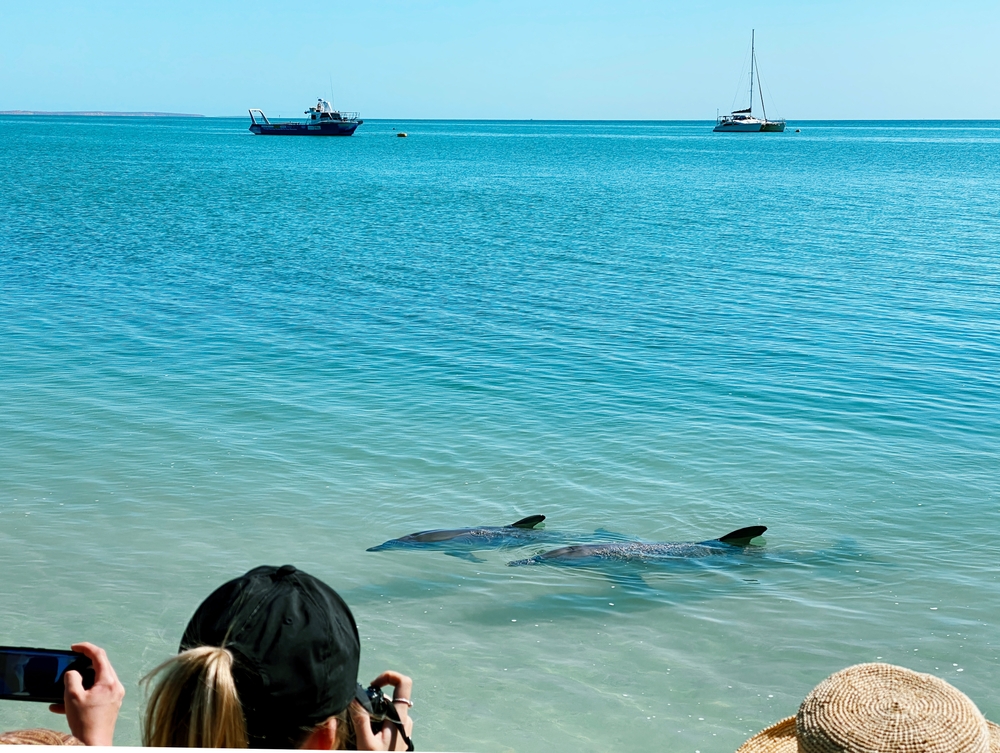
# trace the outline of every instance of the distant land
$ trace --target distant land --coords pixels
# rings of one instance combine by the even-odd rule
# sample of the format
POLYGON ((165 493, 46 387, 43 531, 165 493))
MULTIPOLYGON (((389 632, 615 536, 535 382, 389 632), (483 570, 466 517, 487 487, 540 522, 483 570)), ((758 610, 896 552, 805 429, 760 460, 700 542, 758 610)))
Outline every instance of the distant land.
POLYGON ((56 116, 94 116, 117 117, 179 117, 200 118, 205 116, 199 114, 181 113, 153 112, 123 112, 101 111, 79 111, 75 112, 11 110, 9 111, 0 111, 0 115, 33 115, 56 116))

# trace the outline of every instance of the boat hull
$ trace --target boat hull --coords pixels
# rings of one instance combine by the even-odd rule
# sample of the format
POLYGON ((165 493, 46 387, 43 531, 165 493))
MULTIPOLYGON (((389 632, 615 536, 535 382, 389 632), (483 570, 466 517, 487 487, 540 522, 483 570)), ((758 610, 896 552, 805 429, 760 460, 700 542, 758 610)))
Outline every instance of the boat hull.
POLYGON ((719 123, 713 130, 715 132, 734 132, 738 133, 775 132, 783 132, 786 125, 784 121, 730 122, 719 123))
POLYGON ((737 133, 760 132, 762 129, 762 125, 759 121, 748 123, 733 122, 721 123, 714 128, 713 131, 723 133, 730 132, 737 133))
POLYGON ((298 123, 277 123, 271 124, 253 123, 248 129, 256 135, 307 136, 351 136, 357 128, 364 121, 358 120, 357 121, 325 122, 317 125, 298 123))

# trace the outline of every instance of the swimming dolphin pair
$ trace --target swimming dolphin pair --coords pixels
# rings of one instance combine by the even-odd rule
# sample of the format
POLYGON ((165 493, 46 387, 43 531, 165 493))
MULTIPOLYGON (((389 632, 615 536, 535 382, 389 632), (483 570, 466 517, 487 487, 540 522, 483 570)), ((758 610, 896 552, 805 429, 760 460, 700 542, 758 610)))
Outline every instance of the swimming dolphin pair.
MULTIPOLYGON (((651 563, 738 553, 743 552, 753 538, 760 536, 768 529, 764 526, 751 526, 734 531, 716 539, 700 542, 653 542, 619 541, 566 546, 524 559, 508 562, 510 566, 545 564, 581 564, 605 561, 632 563, 651 563)), ((506 526, 432 530, 415 533, 372 547, 366 551, 380 551, 404 548, 428 548, 444 550, 446 554, 476 561, 483 561, 471 554, 474 550, 550 542, 554 539, 565 540, 565 536, 550 534, 537 528, 546 518, 542 515, 533 515, 506 526)))

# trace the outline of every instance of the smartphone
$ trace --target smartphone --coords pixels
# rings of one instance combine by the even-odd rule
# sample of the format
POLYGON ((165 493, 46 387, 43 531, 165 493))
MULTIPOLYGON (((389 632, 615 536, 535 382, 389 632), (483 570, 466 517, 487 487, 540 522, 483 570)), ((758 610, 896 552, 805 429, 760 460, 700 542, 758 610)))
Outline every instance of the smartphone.
POLYGON ((64 696, 63 678, 66 671, 71 669, 81 672, 85 689, 92 687, 94 682, 94 671, 90 658, 72 651, 0 646, 0 699, 30 701, 49 703, 62 703, 64 696))

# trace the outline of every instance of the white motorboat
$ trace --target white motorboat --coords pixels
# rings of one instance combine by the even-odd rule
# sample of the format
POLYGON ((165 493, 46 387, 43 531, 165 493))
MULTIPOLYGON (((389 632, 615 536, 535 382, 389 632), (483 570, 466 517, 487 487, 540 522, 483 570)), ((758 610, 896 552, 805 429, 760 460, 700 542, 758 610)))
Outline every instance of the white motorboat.
POLYGON ((752 31, 749 96, 750 100, 749 107, 734 111, 729 115, 718 117, 714 132, 783 132, 786 124, 784 119, 774 120, 767 120, 759 74, 757 68, 755 54, 755 32, 752 31), (763 117, 759 118, 753 115, 753 104, 754 76, 757 72, 757 81, 761 110, 763 117))
POLYGON ((319 136, 351 136, 363 122, 356 112, 342 112, 334 109, 328 101, 319 98, 317 104, 304 112, 308 117, 304 123, 284 122, 271 123, 260 109, 250 109, 251 125, 248 130, 258 135, 296 135, 319 136))

